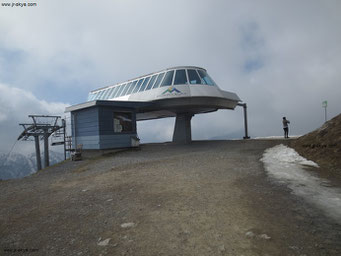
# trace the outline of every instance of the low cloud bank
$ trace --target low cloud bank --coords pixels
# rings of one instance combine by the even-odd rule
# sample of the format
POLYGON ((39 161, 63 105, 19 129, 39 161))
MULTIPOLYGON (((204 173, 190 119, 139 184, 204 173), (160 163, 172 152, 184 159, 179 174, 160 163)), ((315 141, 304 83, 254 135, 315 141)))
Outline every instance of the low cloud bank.
MULTIPOLYGON (((57 115, 64 116, 64 110, 69 104, 61 102, 49 102, 39 99, 29 91, 9 86, 10 85, 0 83, 0 131, 1 129, 0 138, 2 142, 0 148, 0 152, 8 152, 19 135, 22 131, 22 127, 19 126, 19 123, 30 123, 31 121, 27 116, 31 114, 52 115, 57 115)), ((26 144, 32 144, 30 143, 21 143, 20 148, 26 147, 26 144)), ((18 146, 17 150, 19 150, 18 146)))

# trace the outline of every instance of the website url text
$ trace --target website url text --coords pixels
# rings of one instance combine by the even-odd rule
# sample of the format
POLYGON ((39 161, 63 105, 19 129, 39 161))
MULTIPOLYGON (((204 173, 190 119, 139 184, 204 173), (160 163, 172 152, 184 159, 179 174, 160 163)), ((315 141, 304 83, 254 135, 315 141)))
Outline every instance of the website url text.
POLYGON ((1 7, 36 7, 37 5, 37 3, 35 2, 3 2, 2 4, 1 2, 1 7))

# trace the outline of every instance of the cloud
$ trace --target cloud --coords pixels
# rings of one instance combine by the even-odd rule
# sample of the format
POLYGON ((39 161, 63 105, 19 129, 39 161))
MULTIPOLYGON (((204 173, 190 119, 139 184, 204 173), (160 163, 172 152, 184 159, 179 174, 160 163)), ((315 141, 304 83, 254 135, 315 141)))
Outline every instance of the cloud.
POLYGON ((174 124, 175 122, 175 118, 165 118, 161 119, 142 121, 138 121, 137 124, 137 131, 142 143, 161 142, 167 141, 171 141, 172 140, 174 124))
MULTIPOLYGON (((322 101, 329 100, 328 113, 330 117, 340 114, 341 104, 339 98, 341 94, 341 35, 339 31, 341 20, 339 13, 341 2, 337 0, 324 1, 312 0, 292 1, 273 1, 267 0, 253 1, 199 0, 145 1, 121 0, 114 1, 104 0, 95 2, 90 0, 76 1, 38 1, 38 7, 29 9, 0 9, 0 43, 0 82, 31 92, 36 98, 51 102, 69 102, 73 104, 84 102, 88 91, 172 66, 183 65, 203 66, 222 89, 235 92, 248 104, 250 134, 254 136, 278 135, 282 133, 281 118, 286 115, 291 122, 291 133, 303 134, 320 126, 324 120, 322 101)), ((221 110, 216 113, 197 115, 192 120, 193 136, 198 139, 238 132, 243 129, 242 110, 232 111, 221 110)), ((142 137, 159 140, 171 138, 174 118, 156 121, 140 122, 139 129, 142 137)), ((0 113, 0 119, 9 122, 9 112, 0 113)), ((40 110, 45 105, 39 101, 40 110)))
POLYGON ((30 92, 25 90, 9 86, 4 84, 0 84, 0 128, 1 132, 0 134, 1 146, 0 151, 8 152, 19 135, 23 130, 23 128, 19 126, 19 123, 30 123, 33 121, 27 117, 31 114, 46 115, 57 115, 64 116, 64 110, 69 104, 58 102, 48 102, 44 100, 40 100, 30 92))

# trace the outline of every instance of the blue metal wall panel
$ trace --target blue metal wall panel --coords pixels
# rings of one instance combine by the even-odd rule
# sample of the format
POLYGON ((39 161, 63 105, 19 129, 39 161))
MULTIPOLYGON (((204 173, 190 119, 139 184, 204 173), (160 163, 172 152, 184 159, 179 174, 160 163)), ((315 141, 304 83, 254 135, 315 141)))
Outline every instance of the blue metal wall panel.
POLYGON ((101 149, 118 148, 131 147, 131 137, 135 135, 133 134, 121 134, 117 135, 101 135, 100 138, 100 147, 101 149))
POLYGON ((131 147, 131 137, 136 136, 136 114, 133 112, 133 132, 129 133, 115 133, 114 131, 113 122, 114 112, 132 112, 132 110, 130 109, 119 107, 94 106, 89 108, 73 111, 71 114, 72 118, 71 122, 72 126, 73 145, 82 144, 84 149, 105 149, 118 148, 131 147))
MULTIPOLYGON (((74 119, 76 124, 75 128, 76 136, 92 136, 99 135, 99 131, 98 118, 99 118, 98 113, 98 108, 86 108, 88 109, 83 109, 79 111, 75 112, 75 117, 74 119)), ((77 140, 77 144, 83 144, 78 141, 77 140)))
POLYGON ((100 149, 99 137, 98 135, 96 136, 77 136, 76 139, 78 144, 83 144, 83 149, 100 149))

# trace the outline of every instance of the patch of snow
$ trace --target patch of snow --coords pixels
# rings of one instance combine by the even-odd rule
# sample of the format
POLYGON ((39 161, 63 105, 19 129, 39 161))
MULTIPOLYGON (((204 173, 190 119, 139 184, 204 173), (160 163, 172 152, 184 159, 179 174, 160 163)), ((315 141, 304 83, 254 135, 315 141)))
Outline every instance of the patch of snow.
POLYGON ((125 223, 121 224, 121 227, 124 228, 128 228, 135 227, 135 223, 131 222, 127 223, 125 223))
POLYGON ((245 236, 249 238, 256 238, 260 239, 269 240, 272 238, 266 234, 261 234, 257 235, 253 232, 251 231, 249 231, 245 233, 245 236))
POLYGON ((252 231, 248 231, 248 233, 247 231, 245 235, 250 238, 256 237, 255 236, 255 235, 252 231))
MULTIPOLYGON (((270 140, 275 139, 284 139, 284 136, 268 136, 264 137, 256 137, 253 139, 272 139, 270 140)), ((298 138, 302 136, 303 135, 293 135, 289 136, 289 138, 298 138)))
POLYGON ((271 239, 271 237, 266 234, 261 234, 260 236, 259 234, 259 238, 267 240, 271 239))
MULTIPOLYGON (((271 163, 275 163, 275 164, 279 163, 285 166, 290 166, 290 164, 294 164, 318 167, 318 165, 312 161, 308 160, 301 156, 293 149, 282 144, 281 144, 269 149, 267 149, 264 154, 262 160, 264 162, 271 163)), ((279 169, 277 175, 279 175, 282 173, 279 169)))
POLYGON ((264 163, 265 169, 271 178, 279 182, 286 184, 292 190, 294 194, 302 197, 307 201, 320 209, 328 216, 332 218, 339 223, 341 223, 341 191, 339 188, 327 187, 323 184, 329 184, 328 180, 319 178, 304 170, 304 166, 318 167, 317 164, 302 157, 293 149, 281 144, 269 149, 265 151, 261 160, 264 163))

